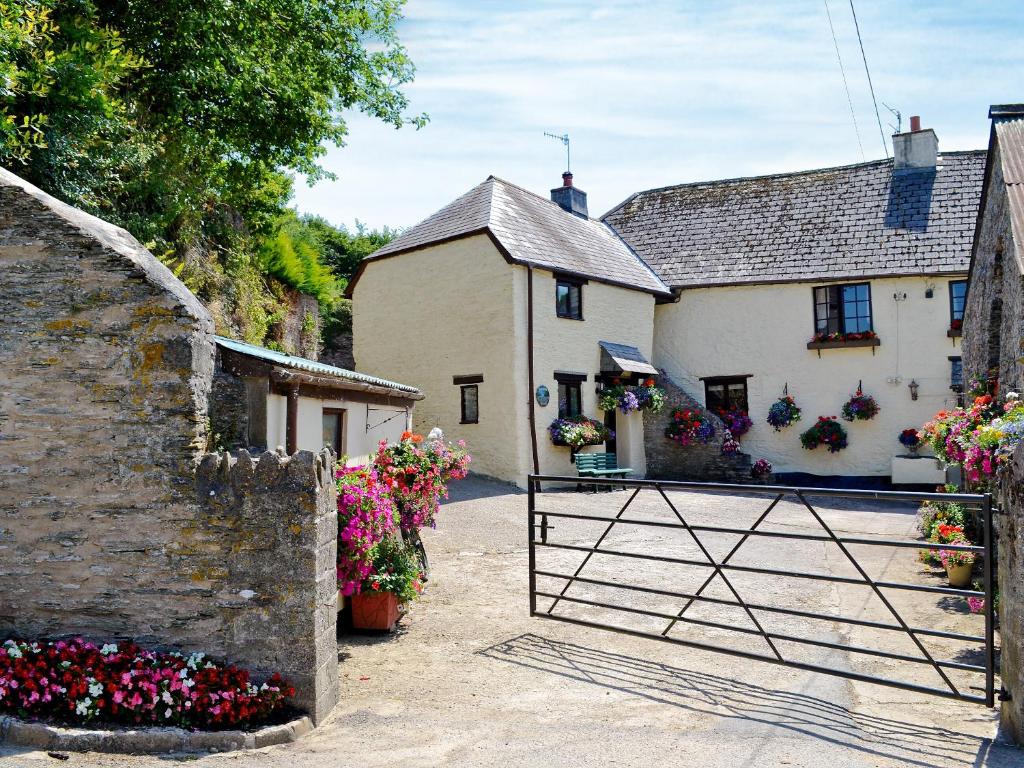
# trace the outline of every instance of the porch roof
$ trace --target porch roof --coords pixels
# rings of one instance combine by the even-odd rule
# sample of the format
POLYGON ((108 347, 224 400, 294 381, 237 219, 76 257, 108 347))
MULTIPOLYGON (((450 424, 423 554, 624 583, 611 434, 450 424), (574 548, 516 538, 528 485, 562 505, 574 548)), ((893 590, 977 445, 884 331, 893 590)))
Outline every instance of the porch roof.
POLYGON ((599 345, 602 350, 602 370, 612 370, 617 369, 622 372, 658 375, 659 371, 647 361, 637 347, 605 341, 599 341, 599 345))

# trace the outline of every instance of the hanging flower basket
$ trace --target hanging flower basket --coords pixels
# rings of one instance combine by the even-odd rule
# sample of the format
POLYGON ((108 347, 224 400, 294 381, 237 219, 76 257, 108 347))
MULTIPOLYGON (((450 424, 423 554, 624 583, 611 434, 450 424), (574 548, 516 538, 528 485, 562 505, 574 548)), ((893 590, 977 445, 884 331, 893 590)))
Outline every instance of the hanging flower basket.
POLYGON ((611 411, 617 408, 624 414, 645 410, 656 414, 664 407, 666 400, 666 394, 665 390, 655 385, 653 379, 648 379, 643 384, 634 386, 618 384, 603 390, 599 402, 599 408, 603 411, 611 411))
POLYGON ((777 432, 794 423, 800 421, 801 417, 801 409, 796 405, 793 396, 785 395, 781 397, 771 406, 766 420, 777 432))
POLYGON ((801 434, 800 438, 803 448, 813 450, 821 445, 825 445, 830 453, 836 453, 848 447, 848 434, 834 416, 827 417, 819 416, 815 425, 801 434))
POLYGON ((752 426, 752 421, 746 412, 738 409, 727 410, 721 409, 718 414, 725 424, 726 429, 731 433, 731 437, 735 439, 739 439, 749 431, 752 426))
POLYGON ((608 428, 602 423, 584 416, 567 417, 555 419, 549 426, 549 433, 553 444, 559 446, 567 446, 576 450, 588 445, 599 445, 614 437, 614 432, 608 428))
POLYGON ((673 412, 671 421, 665 432, 665 436, 683 446, 688 446, 698 442, 706 444, 710 442, 714 435, 715 429, 710 419, 704 412, 690 409, 680 409, 673 412))
POLYGON ((859 386, 857 390, 842 407, 842 418, 847 421, 851 422, 857 420, 869 420, 873 418, 877 415, 880 409, 876 401, 872 396, 864 394, 859 386))

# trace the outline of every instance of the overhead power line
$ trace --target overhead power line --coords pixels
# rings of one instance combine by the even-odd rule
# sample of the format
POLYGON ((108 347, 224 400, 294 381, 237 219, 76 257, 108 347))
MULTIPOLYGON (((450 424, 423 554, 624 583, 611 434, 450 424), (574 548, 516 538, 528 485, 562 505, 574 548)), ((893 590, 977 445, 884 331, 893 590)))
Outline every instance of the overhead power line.
POLYGON ((854 108, 838 44, 828 4, 828 0, 824 0, 824 3, 829 24, 845 91, 847 97, 854 128, 863 161, 866 157, 860 135, 854 108))
POLYGON ((876 99, 871 77, 855 10, 853 0, 849 0, 856 31, 871 95, 885 155, 887 159, 889 158, 888 145, 881 122, 877 99, 876 99))

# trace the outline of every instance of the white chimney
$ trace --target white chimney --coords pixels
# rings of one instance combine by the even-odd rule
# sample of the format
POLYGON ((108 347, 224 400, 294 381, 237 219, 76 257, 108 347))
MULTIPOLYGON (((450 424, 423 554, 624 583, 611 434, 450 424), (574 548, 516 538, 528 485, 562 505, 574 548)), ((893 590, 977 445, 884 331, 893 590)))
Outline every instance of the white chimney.
POLYGON ((910 121, 910 132, 895 134, 893 138, 894 170, 916 170, 933 169, 937 166, 938 146, 937 136, 932 129, 921 130, 920 116, 911 116, 910 121))

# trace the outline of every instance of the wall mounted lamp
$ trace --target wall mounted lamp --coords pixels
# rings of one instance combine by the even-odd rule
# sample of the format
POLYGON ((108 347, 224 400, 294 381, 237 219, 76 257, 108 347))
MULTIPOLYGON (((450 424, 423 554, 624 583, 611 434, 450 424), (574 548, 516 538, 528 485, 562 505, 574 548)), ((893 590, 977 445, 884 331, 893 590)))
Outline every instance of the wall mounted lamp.
POLYGON ((908 385, 911 393, 911 399, 914 401, 918 400, 918 393, 919 385, 913 378, 908 385))

